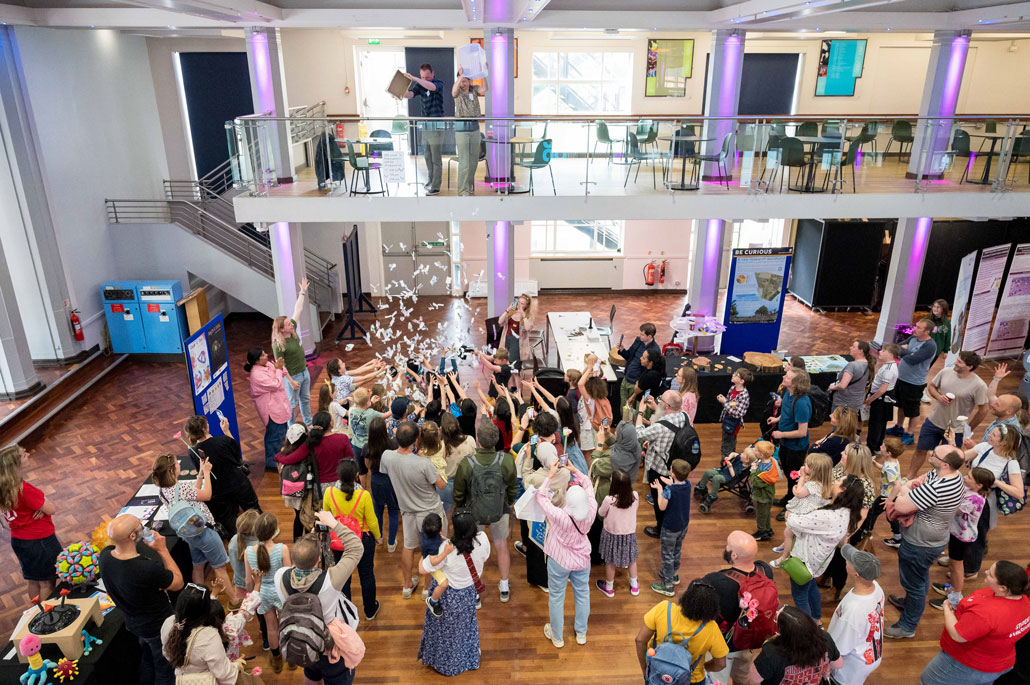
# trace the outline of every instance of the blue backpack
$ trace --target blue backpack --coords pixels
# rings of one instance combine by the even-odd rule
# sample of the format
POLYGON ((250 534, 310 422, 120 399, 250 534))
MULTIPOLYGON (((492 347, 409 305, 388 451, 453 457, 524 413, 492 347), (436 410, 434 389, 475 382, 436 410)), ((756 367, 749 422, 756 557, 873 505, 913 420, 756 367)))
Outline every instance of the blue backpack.
POLYGON ((649 650, 647 661, 646 685, 686 685, 690 683, 692 674, 703 656, 703 654, 692 660, 692 655, 689 649, 688 642, 704 628, 707 622, 702 623, 688 639, 681 633, 672 631, 671 609, 673 604, 670 600, 667 604, 667 634, 659 645, 655 637, 653 650, 649 650), (672 641, 673 636, 679 636, 681 641, 677 643, 672 641))
POLYGON ((177 482, 173 489, 173 499, 168 505, 168 522, 179 538, 187 541, 200 535, 207 526, 205 514, 191 502, 179 501, 179 485, 177 482))

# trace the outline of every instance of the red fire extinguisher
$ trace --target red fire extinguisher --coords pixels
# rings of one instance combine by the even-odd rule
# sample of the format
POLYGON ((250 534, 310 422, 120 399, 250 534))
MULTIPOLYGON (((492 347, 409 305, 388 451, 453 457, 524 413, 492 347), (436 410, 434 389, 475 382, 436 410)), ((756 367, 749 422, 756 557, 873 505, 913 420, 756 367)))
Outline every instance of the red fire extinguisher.
POLYGON ((664 284, 668 260, 662 260, 659 269, 659 284, 664 284))
POLYGON ((652 259, 644 268, 644 280, 646 285, 653 286, 655 282, 656 264, 652 259))
POLYGON ((78 309, 72 309, 70 316, 70 320, 74 335, 74 339, 77 341, 84 341, 84 335, 80 318, 78 315, 78 309))

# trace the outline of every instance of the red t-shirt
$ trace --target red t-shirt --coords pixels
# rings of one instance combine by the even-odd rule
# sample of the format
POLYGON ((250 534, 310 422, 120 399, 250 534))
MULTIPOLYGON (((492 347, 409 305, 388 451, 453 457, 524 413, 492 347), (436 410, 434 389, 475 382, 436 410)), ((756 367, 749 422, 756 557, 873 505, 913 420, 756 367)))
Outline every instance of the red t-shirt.
POLYGON ((46 538, 55 533, 55 529, 50 515, 45 515, 38 519, 33 519, 33 514, 43 506, 45 499, 44 492, 24 481, 14 511, 4 511, 3 514, 10 527, 12 538, 24 540, 34 540, 46 538))
POLYGON ((942 632, 940 644, 943 651, 962 664, 983 673, 997 673, 1011 668, 1015 662, 1015 643, 1030 630, 1030 600, 1025 595, 1016 600, 997 597, 988 587, 972 593, 961 601, 955 612, 957 619, 956 630, 967 642, 959 643, 952 639, 946 630, 942 632))

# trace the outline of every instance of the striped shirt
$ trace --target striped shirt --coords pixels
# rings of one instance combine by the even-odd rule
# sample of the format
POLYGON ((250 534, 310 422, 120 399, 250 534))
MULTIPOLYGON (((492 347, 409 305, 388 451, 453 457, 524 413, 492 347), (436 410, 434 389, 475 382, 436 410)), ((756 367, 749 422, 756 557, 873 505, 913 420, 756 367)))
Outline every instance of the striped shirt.
POLYGON ((567 511, 552 504, 550 497, 550 475, 537 491, 536 497, 547 518, 548 526, 544 546, 544 553, 565 569, 569 571, 590 569, 591 564, 590 560, 591 546, 587 535, 596 515, 597 504, 589 478, 581 472, 574 472, 573 483, 579 485, 586 491, 589 508, 588 516, 582 521, 574 521, 567 511))
POLYGON ((924 483, 910 491, 909 496, 918 508, 914 522, 903 531, 903 537, 909 544, 921 547, 938 547, 946 545, 949 539, 951 522, 964 496, 965 488, 961 474, 941 478, 936 471, 930 471, 927 475, 924 483))
POLYGON ((649 469, 665 476, 669 476, 668 456, 675 437, 675 432, 660 423, 667 422, 679 428, 683 426, 687 416, 681 412, 666 414, 660 418, 652 416, 650 425, 637 431, 638 440, 649 442, 645 456, 645 469, 649 469))
POLYGON ((421 101, 423 117, 444 117, 443 93, 444 85, 441 80, 434 78, 430 81, 435 85, 436 89, 432 90, 427 89, 418 82, 413 82, 409 89, 415 96, 419 96, 421 101))

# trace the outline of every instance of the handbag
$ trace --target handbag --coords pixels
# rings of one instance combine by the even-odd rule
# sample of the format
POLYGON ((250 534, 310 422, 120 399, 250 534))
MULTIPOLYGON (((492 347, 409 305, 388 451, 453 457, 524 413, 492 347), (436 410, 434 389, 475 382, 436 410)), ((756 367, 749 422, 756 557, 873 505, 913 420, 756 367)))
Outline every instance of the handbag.
MULTIPOLYGON (((214 675, 209 672, 202 673, 176 675, 175 685, 219 685, 214 675)), ((197 637, 201 629, 195 629, 188 641, 187 647, 185 655, 184 666, 189 664, 191 652, 197 637)))
MULTIPOLYGON (((1004 515, 1010 515, 1023 509, 1025 503, 1027 490, 1026 482, 1024 479, 1024 494, 1023 499, 1016 498, 997 487, 997 502, 999 511, 1004 515)), ((1001 478, 1006 484, 1010 484, 1007 467, 1002 474, 1001 478)))
POLYGON ((537 490, 534 486, 529 485, 524 492, 514 504, 514 511, 516 518, 527 521, 542 522, 547 518, 536 497, 537 490))
POLYGON ((472 560, 468 553, 464 553, 463 556, 466 563, 478 595, 482 595, 486 589, 480 578, 472 560))
MULTIPOLYGON (((793 582, 800 586, 804 585, 813 579, 813 575, 804 562, 799 557, 791 556, 784 562, 780 566, 788 575, 793 582)), ((834 547, 817 568, 822 568, 834 553, 837 547, 834 547)))

